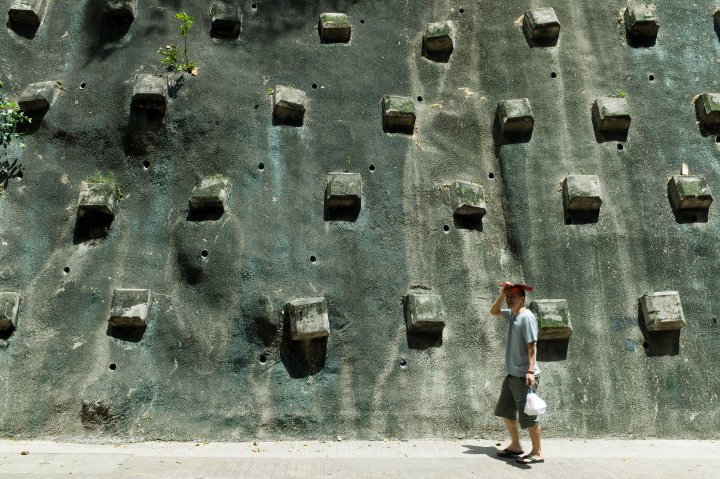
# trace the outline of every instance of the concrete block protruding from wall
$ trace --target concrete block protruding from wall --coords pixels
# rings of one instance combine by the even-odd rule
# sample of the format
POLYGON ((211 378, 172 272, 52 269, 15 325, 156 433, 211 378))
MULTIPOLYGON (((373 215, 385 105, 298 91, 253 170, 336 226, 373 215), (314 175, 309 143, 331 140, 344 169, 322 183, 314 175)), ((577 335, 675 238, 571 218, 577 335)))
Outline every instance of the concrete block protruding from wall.
POLYGON ((669 183, 669 189, 674 208, 678 210, 701 210, 708 211, 713 200, 709 187, 705 178, 701 176, 683 175, 677 175, 670 178, 669 183))
POLYGON ((592 108, 592 118, 594 126, 598 135, 609 135, 614 138, 619 136, 626 138, 628 134, 631 121, 630 110, 626 98, 606 97, 604 98, 596 99, 592 108))
POLYGON ((484 189, 481 185, 464 181, 455 181, 450 188, 450 199, 452 211, 455 217, 467 218, 476 221, 481 221, 486 212, 486 203, 484 193, 484 189))
POLYGON ((602 198, 600 194, 600 179, 595 175, 573 175, 567 176, 563 182, 563 194, 567 209, 578 211, 594 211, 599 210, 602 203, 602 198))
POLYGON ((686 324, 679 294, 677 291, 666 291, 664 292, 653 292, 644 294, 639 300, 642 314, 642 318, 646 327, 649 332, 676 330, 683 328, 686 324))
POLYGON ((20 95, 18 99, 18 106, 26 114, 41 112, 48 110, 59 94, 62 84, 56 81, 46 81, 29 84, 20 95))
POLYGON ((346 43, 350 41, 352 27, 348 17, 345 13, 321 13, 318 23, 318 30, 320 37, 322 43, 346 43))
POLYGON ((108 224, 112 222, 115 212, 117 193, 117 186, 111 183, 84 183, 81 188, 78 201, 77 214, 78 219, 84 219, 97 216, 106 218, 108 224))
POLYGON ((720 133, 720 93, 705 93, 698 96, 695 101, 696 118, 702 128, 707 131, 713 133, 720 133))
POLYGON ((132 107, 141 110, 154 110, 164 115, 167 104, 168 92, 167 79, 163 76, 147 74, 137 74, 133 88, 132 103, 132 107))
POLYGON ((189 207, 192 214, 201 216, 214 213, 220 215, 226 210, 226 202, 230 191, 231 185, 229 179, 221 177, 213 177, 203 179, 194 187, 189 202, 189 207))
POLYGON ((523 98, 521 99, 514 99, 502 100, 498 102, 496 113, 497 121, 501 133, 508 141, 512 141, 515 137, 529 139, 532 135, 534 127, 534 118, 529 99, 523 98))
POLYGON ((526 11, 523 17, 523 30, 528 41, 538 43, 548 43, 552 44, 558 41, 560 30, 560 24, 557 16, 553 8, 549 7, 545 7, 526 11))
POLYGON ((629 37, 636 39, 654 40, 657 36, 660 25, 656 6, 652 3, 632 3, 625 8, 624 16, 624 20, 627 33, 629 37))
POLYGON ((570 318, 566 299, 543 299, 530 302, 529 308, 534 314, 538 322, 540 340, 569 339, 574 331, 571 324, 570 318))
POLYGON ((17 326, 17 321, 20 299, 20 295, 16 292, 6 292, 0 292, 0 331, 9 332, 15 330, 17 326))
POLYGON ((212 4, 210 11, 211 23, 211 35, 224 38, 234 38, 239 36, 241 28, 241 19, 239 9, 237 5, 231 5, 217 2, 212 4))
POLYGON ((440 295, 426 290, 414 290, 407 293, 404 299, 404 311, 406 326, 408 333, 428 333, 441 334, 446 324, 446 311, 444 303, 440 295))
POLYGON ((432 59, 438 56, 448 57, 454 51, 455 41, 454 26, 452 21, 444 21, 427 24, 423 39, 423 46, 422 50, 424 55, 432 59))
POLYGON ((146 289, 115 289, 113 293, 109 321, 110 328, 143 328, 147 326, 148 316, 150 308, 150 290, 146 289))
POLYGON ((42 20, 42 16, 46 5, 46 0, 14 0, 9 8, 8 13, 9 21, 13 23, 34 27, 39 26, 42 20))
POLYGON ((301 341, 319 338, 328 337, 330 333, 330 328, 326 298, 322 297, 311 297, 309 298, 302 298, 289 301, 285 307, 285 311, 288 322, 291 339, 295 341, 301 341))
POLYGON ((325 195, 325 203, 326 219, 332 220, 339 219, 355 219, 359 215, 362 204, 362 179, 360 173, 353 173, 335 172, 328 174, 326 182, 325 195))
POLYGON ((599 219, 600 209, 603 201, 602 198, 599 179, 596 175, 572 175, 566 177, 562 183, 565 224, 579 224, 596 223, 599 219))
POLYGON ((410 97, 388 95, 382 98, 383 125, 385 132, 398 133, 413 134, 416 118, 414 100, 410 97))
POLYGON ((132 23, 136 17, 137 0, 107 0, 106 3, 105 13, 107 22, 112 25, 127 24, 132 23))
POLYGON ((301 90, 286 86, 278 85, 273 92, 273 120, 275 124, 279 124, 295 126, 303 126, 307 103, 307 98, 305 92, 301 90))
POLYGON ((566 177, 563 183, 563 194, 567 210, 584 211, 599 211, 602 201, 598 176, 594 175, 572 175, 566 177))

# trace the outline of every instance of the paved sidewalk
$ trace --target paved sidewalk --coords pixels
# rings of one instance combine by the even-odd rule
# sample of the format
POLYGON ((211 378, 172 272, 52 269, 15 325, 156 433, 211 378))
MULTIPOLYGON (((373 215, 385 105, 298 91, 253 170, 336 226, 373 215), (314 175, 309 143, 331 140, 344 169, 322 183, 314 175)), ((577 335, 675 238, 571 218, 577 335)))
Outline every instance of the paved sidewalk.
POLYGON ((144 443, 105 445, 72 444, 35 441, 0 441, 0 478, 95 478, 118 477, 147 478, 267 478, 409 478, 550 477, 558 479, 583 477, 604 478, 720 478, 720 441, 616 440, 588 440, 546 439, 543 444, 547 463, 530 466, 524 466, 495 457, 496 443, 488 440, 468 440, 451 441, 369 441, 221 443, 144 443))

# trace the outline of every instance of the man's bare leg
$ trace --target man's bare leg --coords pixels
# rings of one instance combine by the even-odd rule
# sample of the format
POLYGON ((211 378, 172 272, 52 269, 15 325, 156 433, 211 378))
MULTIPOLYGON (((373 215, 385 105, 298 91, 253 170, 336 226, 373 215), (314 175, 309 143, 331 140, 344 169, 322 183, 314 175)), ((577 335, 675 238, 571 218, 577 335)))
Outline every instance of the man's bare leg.
POLYGON ((509 433, 511 441, 510 445, 506 449, 510 451, 517 452, 522 451, 522 447, 520 443, 520 438, 519 433, 518 422, 514 420, 506 418, 502 418, 505 425, 509 433))
POLYGON ((529 455, 531 458, 542 459, 541 440, 541 429, 540 425, 536 425, 538 426, 529 427, 528 431, 532 444, 532 449, 529 455))

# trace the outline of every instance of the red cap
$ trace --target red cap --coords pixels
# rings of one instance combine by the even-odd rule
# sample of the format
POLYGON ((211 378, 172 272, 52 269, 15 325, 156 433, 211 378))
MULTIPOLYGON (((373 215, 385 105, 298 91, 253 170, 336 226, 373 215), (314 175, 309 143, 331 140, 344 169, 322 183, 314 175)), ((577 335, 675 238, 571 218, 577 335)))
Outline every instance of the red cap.
POLYGON ((533 291, 534 288, 528 285, 520 283, 515 283, 506 282, 498 284, 498 286, 505 287, 512 287, 519 288, 525 291, 533 291))

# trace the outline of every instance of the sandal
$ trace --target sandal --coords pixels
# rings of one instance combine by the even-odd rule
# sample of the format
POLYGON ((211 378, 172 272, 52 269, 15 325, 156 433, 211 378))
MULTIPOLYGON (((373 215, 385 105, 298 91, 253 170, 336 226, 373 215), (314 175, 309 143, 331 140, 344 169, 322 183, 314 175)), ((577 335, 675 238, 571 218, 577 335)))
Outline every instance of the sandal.
POLYGON ((531 455, 527 455, 522 457, 518 457, 516 460, 517 463, 522 464, 537 464, 544 463, 544 458, 540 458, 529 456, 531 455))
POLYGON ((507 449, 499 450, 497 452, 497 456, 500 457, 508 458, 519 457, 523 455, 524 451, 513 451, 506 448, 507 449))

